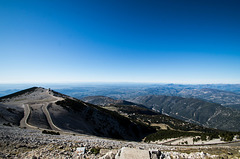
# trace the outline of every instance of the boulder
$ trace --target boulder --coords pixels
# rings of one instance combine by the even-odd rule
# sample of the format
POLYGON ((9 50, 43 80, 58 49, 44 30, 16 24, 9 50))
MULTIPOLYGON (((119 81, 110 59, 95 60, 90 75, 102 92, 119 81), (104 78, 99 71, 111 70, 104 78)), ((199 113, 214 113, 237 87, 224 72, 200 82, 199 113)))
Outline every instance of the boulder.
POLYGON ((103 156, 98 159, 115 159, 115 154, 111 151, 110 151, 103 156))
POLYGON ((142 150, 134 148, 122 147, 124 148, 121 148, 117 154, 116 153, 115 159, 139 159, 143 158, 141 159, 148 159, 150 158, 149 153, 149 151, 147 150, 142 150))

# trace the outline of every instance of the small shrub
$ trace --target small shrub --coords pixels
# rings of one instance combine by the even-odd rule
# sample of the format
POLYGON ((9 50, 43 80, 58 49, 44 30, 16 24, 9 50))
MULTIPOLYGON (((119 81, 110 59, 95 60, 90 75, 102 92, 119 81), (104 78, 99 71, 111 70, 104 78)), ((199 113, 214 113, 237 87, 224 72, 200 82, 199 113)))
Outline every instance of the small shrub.
POLYGON ((4 126, 7 126, 12 127, 11 123, 3 123, 4 126))
POLYGON ((99 154, 100 150, 100 148, 96 148, 95 147, 91 148, 90 152, 95 155, 99 154))
POLYGON ((53 131, 43 130, 42 133, 45 134, 57 135, 61 135, 59 134, 61 133, 53 131))
POLYGON ((194 137, 193 140, 193 142, 197 142, 202 139, 199 137, 194 137))
POLYGON ((202 134, 201 136, 201 140, 204 141, 208 140, 207 139, 207 138, 206 134, 202 134))

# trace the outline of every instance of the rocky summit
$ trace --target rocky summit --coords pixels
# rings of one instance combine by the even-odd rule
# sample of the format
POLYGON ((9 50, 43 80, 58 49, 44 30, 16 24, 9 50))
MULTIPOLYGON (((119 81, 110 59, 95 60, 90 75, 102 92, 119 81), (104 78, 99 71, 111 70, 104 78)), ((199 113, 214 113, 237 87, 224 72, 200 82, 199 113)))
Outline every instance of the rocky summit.
POLYGON ((38 158, 42 159, 49 158, 54 158, 58 159, 63 158, 84 158, 95 159, 99 158, 106 159, 117 159, 142 158, 151 159, 155 158, 159 155, 155 153, 149 154, 154 151, 159 151, 162 158, 186 158, 207 159, 211 158, 215 159, 224 158, 239 158, 240 154, 238 151, 240 148, 240 146, 234 145, 228 145, 198 146, 192 147, 186 146, 167 146, 156 144, 152 144, 140 142, 132 142, 119 140, 115 140, 86 135, 82 135, 67 133, 59 135, 43 134, 40 130, 28 129, 24 129, 14 126, 13 127, 0 125, 0 158, 20 158, 24 159, 33 158, 38 158), (77 148, 85 148, 85 151, 82 153, 77 152, 77 148))
POLYGON ((0 122, 4 123, 10 123, 14 125, 19 125, 24 128, 33 128, 50 129, 55 131, 72 132, 91 135, 120 139, 140 141, 147 135, 155 131, 154 130, 144 125, 139 124, 131 121, 127 118, 118 114, 118 113, 107 110, 95 105, 89 104, 82 101, 59 93, 51 90, 38 87, 32 87, 34 88, 27 89, 1 98, 0 106, 1 112, 0 111, 1 118, 0 122))

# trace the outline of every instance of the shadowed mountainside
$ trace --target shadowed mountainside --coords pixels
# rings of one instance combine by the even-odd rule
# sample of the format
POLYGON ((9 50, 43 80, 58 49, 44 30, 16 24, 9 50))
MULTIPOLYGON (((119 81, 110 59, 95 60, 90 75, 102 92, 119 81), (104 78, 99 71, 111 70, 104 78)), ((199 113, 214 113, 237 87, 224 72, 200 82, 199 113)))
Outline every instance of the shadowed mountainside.
POLYGON ((102 96, 90 96, 82 99, 84 100, 88 99, 89 102, 93 102, 96 104, 103 104, 105 109, 111 110, 116 112, 122 115, 127 117, 133 121, 139 121, 148 125, 154 126, 158 129, 171 129, 185 131, 195 131, 210 132, 217 131, 212 129, 211 129, 200 126, 200 125, 187 122, 172 117, 153 110, 142 105, 136 104, 132 102, 117 102, 122 100, 115 100, 111 98, 102 96), (128 104, 131 103, 131 105, 128 104))
POLYGON ((236 131, 240 131, 240 112, 220 105, 220 104, 211 103, 196 99, 190 98, 186 98, 170 96, 153 95, 149 96, 143 96, 135 98, 129 101, 144 105, 163 114, 166 114, 173 117, 186 121, 203 125, 208 127, 220 129, 225 130, 236 131))
POLYGON ((188 122, 171 117, 152 110, 141 105, 139 106, 136 104, 131 102, 130 101, 131 105, 126 104, 117 102, 115 102, 119 100, 114 100, 108 97, 98 96, 92 96, 86 99, 91 99, 91 101, 97 102, 100 104, 106 103, 106 98, 107 100, 107 105, 103 106, 103 108, 117 112, 119 114, 128 118, 132 121, 134 122, 138 122, 146 124, 154 128, 156 128, 157 132, 149 135, 143 140, 146 142, 160 140, 170 138, 174 138, 184 136, 201 136, 201 138, 205 138, 208 136, 209 139, 218 138, 220 136, 224 138, 224 140, 228 140, 231 141, 234 135, 234 133, 229 132, 221 130, 219 130, 211 128, 207 128, 200 125, 188 122))
POLYGON ((57 92, 39 87, 33 87, 7 96, 1 97, 0 108, 2 110, 0 113, 0 122, 2 123, 7 122, 12 124, 19 125, 21 119, 24 115, 24 107, 29 107, 30 114, 26 121, 26 125, 30 124, 31 127, 49 128, 49 125, 55 125, 64 131, 70 131, 80 133, 118 139, 141 141, 145 136, 156 131, 152 128, 146 125, 134 122, 123 116, 122 116, 115 112, 104 109, 99 106, 94 105, 86 103, 77 99, 75 99, 57 92), (51 119, 47 121, 44 117, 49 112, 51 119), (43 111, 45 108, 45 112, 43 111))
POLYGON ((49 107, 49 111, 55 124, 60 128, 77 132, 82 133, 113 138, 129 140, 140 140, 150 133, 154 132, 155 130, 145 125, 130 121, 127 117, 122 116, 117 113, 100 107, 95 105, 89 104, 79 100, 66 98, 65 100, 57 102, 49 107))

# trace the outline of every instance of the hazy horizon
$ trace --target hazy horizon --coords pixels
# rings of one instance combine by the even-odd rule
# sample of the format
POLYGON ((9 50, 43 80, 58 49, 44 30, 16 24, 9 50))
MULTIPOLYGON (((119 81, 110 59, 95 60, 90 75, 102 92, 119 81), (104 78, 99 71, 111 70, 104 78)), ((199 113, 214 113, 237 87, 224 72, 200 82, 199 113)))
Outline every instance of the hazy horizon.
POLYGON ((0 85, 35 85, 33 84, 42 85, 40 84, 47 85, 115 85, 119 84, 122 85, 127 84, 125 85, 132 84, 137 84, 150 85, 154 84, 159 85, 171 85, 169 84, 178 85, 240 85, 240 83, 174 83, 154 82, 27 82, 25 83, 0 83, 0 85))
POLYGON ((0 15, 1 19, 0 30, 0 55, 1 59, 0 84, 30 83, 34 84, 39 83, 108 83, 151 83, 202 84, 240 84, 240 20, 240 1, 234 0, 198 0, 194 1, 190 0, 179 1, 175 0, 165 1, 110 1, 106 0, 100 1, 95 0, 85 1, 26 1, 9 0, 0 2, 0 15))

